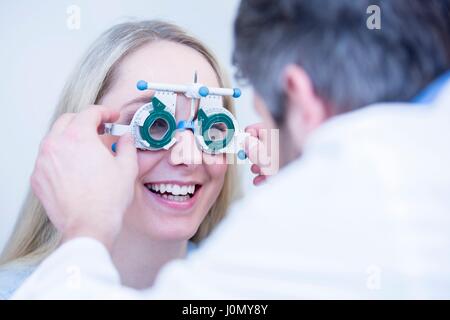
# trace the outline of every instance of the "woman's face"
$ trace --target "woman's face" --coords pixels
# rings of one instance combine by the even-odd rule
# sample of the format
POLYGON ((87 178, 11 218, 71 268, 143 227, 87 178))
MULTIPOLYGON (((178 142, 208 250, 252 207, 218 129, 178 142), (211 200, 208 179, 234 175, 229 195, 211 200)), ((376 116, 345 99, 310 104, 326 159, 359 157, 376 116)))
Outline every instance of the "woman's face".
MULTIPOLYGON (((223 155, 205 155, 196 147, 194 135, 188 130, 176 132, 177 143, 169 150, 149 151, 138 150, 138 158, 139 172, 135 188, 135 197, 124 218, 124 227, 133 232, 138 232, 157 240, 187 240, 195 234, 199 226, 218 197, 224 182, 227 166, 223 155)), ((128 124, 136 110, 150 101, 154 92, 147 91, 141 92, 136 89, 136 82, 141 79, 150 82, 156 82, 180 84, 192 83, 194 71, 198 73, 198 82, 210 86, 219 87, 217 76, 207 60, 199 53, 190 47, 167 41, 157 41, 146 45, 128 56, 121 62, 113 85, 99 103, 120 110, 119 123, 128 124)), ((187 120, 190 112, 191 100, 178 93, 176 111, 176 121, 187 120)), ((117 138, 109 136, 102 136, 108 149, 117 138)))

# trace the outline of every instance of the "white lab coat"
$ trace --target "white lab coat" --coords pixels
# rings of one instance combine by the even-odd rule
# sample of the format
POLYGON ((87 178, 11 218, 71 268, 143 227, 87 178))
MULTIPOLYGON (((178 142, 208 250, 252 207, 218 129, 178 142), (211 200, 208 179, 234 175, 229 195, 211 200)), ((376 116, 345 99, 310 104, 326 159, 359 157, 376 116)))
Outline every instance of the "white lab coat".
POLYGON ((207 299, 226 298, 238 299, 321 298, 450 298, 450 85, 447 85, 433 106, 414 106, 406 104, 386 104, 370 106, 362 110, 337 117, 324 124, 309 140, 302 158, 283 169, 265 185, 232 207, 228 216, 202 246, 186 260, 172 262, 162 270, 153 288, 141 292, 121 287, 118 274, 104 245, 92 239, 75 239, 63 245, 46 260, 15 294, 16 299, 41 298, 143 298, 154 299, 177 298, 207 299))

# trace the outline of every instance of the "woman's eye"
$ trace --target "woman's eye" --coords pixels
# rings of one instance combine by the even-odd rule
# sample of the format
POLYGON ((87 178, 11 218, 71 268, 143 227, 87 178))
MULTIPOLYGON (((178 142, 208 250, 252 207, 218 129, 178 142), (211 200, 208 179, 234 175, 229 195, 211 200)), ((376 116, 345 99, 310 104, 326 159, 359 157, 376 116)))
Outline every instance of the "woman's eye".
POLYGON ((152 124, 149 129, 149 134, 153 139, 158 140, 162 139, 166 134, 168 130, 169 126, 167 122, 163 119, 160 118, 155 120, 152 124))
POLYGON ((227 129, 226 125, 223 123, 214 123, 208 130, 208 136, 209 140, 214 141, 220 141, 224 139, 225 139, 226 135, 227 129))

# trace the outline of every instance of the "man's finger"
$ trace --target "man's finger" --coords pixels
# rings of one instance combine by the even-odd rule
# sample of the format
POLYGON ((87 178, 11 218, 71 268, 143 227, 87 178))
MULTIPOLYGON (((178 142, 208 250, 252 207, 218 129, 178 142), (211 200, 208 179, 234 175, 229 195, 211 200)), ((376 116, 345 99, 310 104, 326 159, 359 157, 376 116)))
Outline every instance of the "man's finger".
POLYGON ((251 167, 251 172, 255 174, 260 174, 261 170, 261 169, 258 165, 254 164, 251 167))
POLYGON ((256 186, 258 186, 262 184, 266 181, 266 176, 262 175, 260 175, 256 176, 253 180, 253 184, 256 186))
POLYGON ((119 112, 114 109, 110 107, 103 106, 99 106, 95 105, 87 108, 77 115, 73 120, 70 125, 78 126, 77 127, 78 130, 83 131, 95 132, 97 135, 98 127, 104 123, 115 122, 119 117, 119 112))
POLYGON ((259 139, 253 136, 250 136, 246 138, 244 146, 244 149, 250 161, 250 162, 258 164, 259 156, 258 152, 263 146, 259 139))
POLYGON ((261 123, 256 123, 248 126, 245 128, 245 132, 249 133, 252 136, 258 138, 260 137, 260 134, 261 130, 266 129, 264 125, 264 123, 260 122, 261 123))

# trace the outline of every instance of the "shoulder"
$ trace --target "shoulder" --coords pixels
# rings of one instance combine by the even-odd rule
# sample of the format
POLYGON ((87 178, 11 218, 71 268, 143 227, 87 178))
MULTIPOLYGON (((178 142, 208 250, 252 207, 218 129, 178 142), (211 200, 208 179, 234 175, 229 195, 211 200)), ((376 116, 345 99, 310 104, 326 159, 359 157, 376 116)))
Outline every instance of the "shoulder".
POLYGON ((12 265, 0 266, 0 300, 9 299, 12 295, 20 286, 31 274, 35 270, 36 266, 28 264, 10 264, 12 265))

